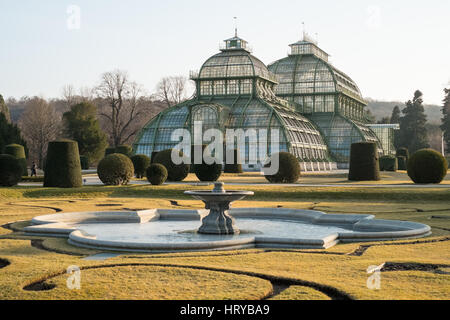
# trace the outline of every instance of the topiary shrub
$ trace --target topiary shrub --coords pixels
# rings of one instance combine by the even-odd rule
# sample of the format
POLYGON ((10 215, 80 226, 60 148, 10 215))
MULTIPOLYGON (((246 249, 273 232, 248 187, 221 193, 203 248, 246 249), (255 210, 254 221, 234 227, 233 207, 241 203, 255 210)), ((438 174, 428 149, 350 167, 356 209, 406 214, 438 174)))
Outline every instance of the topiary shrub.
MULTIPOLYGON (((235 150, 232 150, 233 154, 233 164, 229 164, 225 163, 224 170, 225 173, 243 173, 243 170, 242 165, 239 160, 240 159, 239 155, 239 151, 237 149, 233 149, 235 150)), ((228 162, 228 158, 227 161, 225 162, 228 162)))
POLYGON ((161 185, 165 183, 168 177, 168 172, 166 168, 163 165, 159 164, 152 164, 147 168, 146 172, 147 180, 153 185, 161 185))
POLYGON ((115 153, 116 153, 125 155, 129 157, 131 157, 132 153, 132 147, 128 145, 121 145, 117 147, 116 146, 115 153))
POLYGON ((150 159, 149 157, 145 155, 139 154, 140 155, 135 155, 131 157, 132 164, 133 162, 135 176, 140 179, 145 177, 147 168, 149 167, 150 163, 150 159))
POLYGON ((448 169, 448 165, 447 161, 442 154, 434 150, 430 149, 423 149, 418 151, 412 155, 408 162, 408 174, 414 183, 419 184, 437 184, 441 183, 447 174, 448 169))
POLYGON ((128 184, 129 180, 133 177, 134 169, 132 161, 125 155, 116 153, 108 156, 101 160, 97 168, 97 172, 100 179, 105 185, 115 185, 115 186, 128 184))
POLYGON ((398 156, 397 158, 398 166, 398 170, 403 170, 403 171, 407 170, 407 158, 403 156, 398 156))
POLYGON ((217 181, 220 177, 222 173, 222 165, 217 163, 212 163, 214 164, 209 165, 204 162, 204 163, 200 164, 196 164, 192 167, 194 167, 194 172, 198 179, 203 182, 213 182, 217 181))
POLYGON ((0 154, 0 186, 7 187, 11 187, 16 185, 20 182, 23 172, 23 168, 18 159, 17 159, 11 155, 7 154, 0 154))
POLYGON ((407 170, 407 164, 409 160, 410 157, 409 152, 407 148, 399 148, 396 153, 396 157, 404 157, 406 161, 404 165, 402 164, 404 163, 399 163, 398 169, 401 170, 407 170))
MULTIPOLYGON (((188 176, 190 168, 189 164, 184 163, 177 165, 173 163, 172 158, 172 149, 168 149, 160 152, 155 156, 153 163, 162 164, 167 169, 168 173, 168 181, 178 182, 182 181, 188 176)), ((182 151, 178 151, 181 158, 185 156, 182 151)))
POLYGON ((26 159, 25 150, 23 146, 18 144, 12 144, 5 146, 4 153, 10 155, 19 160, 19 162, 22 167, 22 176, 28 176, 27 160, 26 159))
POLYGON ((377 144, 373 142, 352 143, 351 150, 350 160, 349 181, 376 181, 380 180, 380 169, 378 151, 377 144))
MULTIPOLYGON (((279 168, 278 172, 274 175, 265 175, 265 177, 269 182, 274 183, 296 183, 301 175, 301 171, 299 161, 295 156, 289 153, 285 152, 278 153, 279 159, 279 168)), ((265 166, 266 167, 270 167, 271 163, 271 159, 265 166)), ((274 154, 271 158, 278 155, 274 154)))
POLYGON ((105 149, 105 156, 103 157, 107 157, 109 155, 116 153, 115 149, 116 151, 116 148, 114 147, 109 147, 105 149))
POLYGON ((398 162, 396 157, 394 156, 384 156, 379 159, 380 166, 380 171, 387 171, 396 172, 398 169, 398 162))
POLYGON ((71 188, 77 188, 82 186, 82 177, 80 159, 78 147, 78 143, 76 141, 66 140, 52 141, 48 145, 48 150, 46 160, 44 180, 44 187, 71 188))
POLYGON ((157 151, 153 151, 151 155, 150 162, 152 165, 154 162, 154 160, 156 156, 159 152, 157 151))
POLYGON ((87 156, 81 155, 80 158, 80 162, 82 170, 88 170, 89 168, 89 158, 87 156))

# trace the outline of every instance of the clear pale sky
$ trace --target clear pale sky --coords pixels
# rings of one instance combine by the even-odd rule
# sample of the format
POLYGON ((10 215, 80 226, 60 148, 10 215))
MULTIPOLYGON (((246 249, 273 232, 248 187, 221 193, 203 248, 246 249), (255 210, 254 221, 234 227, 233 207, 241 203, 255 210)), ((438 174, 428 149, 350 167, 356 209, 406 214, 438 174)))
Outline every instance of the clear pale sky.
POLYGON ((289 0, 229 0, 225 1, 207 0, 168 0, 164 1, 140 0, 119 1, 115 0, 52 0, 0 0, 0 93, 7 97, 42 95, 48 98, 61 96, 61 88, 68 83, 78 87, 95 86, 103 72, 119 69, 127 70, 132 79, 142 84, 151 94, 161 76, 188 75, 190 70, 198 70, 206 59, 217 52, 221 41, 232 36, 234 28, 233 16, 238 16, 239 35, 249 42, 255 55, 267 64, 286 56, 289 44, 300 39, 303 21, 310 35, 318 34, 320 47, 330 54, 333 64, 354 79, 362 91, 363 96, 381 100, 410 100, 417 88, 423 92, 426 103, 442 104, 444 86, 450 87, 450 0, 444 0, 371 0, 323 0, 319 1, 289 0), (80 23, 77 29, 76 12, 69 9, 72 4, 80 8, 80 23))

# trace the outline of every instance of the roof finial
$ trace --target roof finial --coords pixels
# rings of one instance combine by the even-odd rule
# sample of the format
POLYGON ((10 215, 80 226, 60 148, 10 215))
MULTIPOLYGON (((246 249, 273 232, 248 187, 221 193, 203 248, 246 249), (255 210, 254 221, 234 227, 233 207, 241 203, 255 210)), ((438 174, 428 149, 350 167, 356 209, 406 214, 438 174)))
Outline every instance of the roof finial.
POLYGON ((302 29, 303 41, 305 39, 306 31, 305 22, 302 22, 302 29))
POLYGON ((235 37, 238 37, 238 32, 237 21, 237 17, 232 18, 234 19, 235 27, 235 37))

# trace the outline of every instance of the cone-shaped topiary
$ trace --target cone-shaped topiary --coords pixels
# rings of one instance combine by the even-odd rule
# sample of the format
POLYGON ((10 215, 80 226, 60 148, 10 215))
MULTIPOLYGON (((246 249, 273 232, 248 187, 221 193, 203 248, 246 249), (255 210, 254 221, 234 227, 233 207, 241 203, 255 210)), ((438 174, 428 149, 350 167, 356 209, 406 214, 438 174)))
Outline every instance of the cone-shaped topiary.
POLYGON ((82 170, 88 170, 89 168, 89 158, 87 156, 81 155, 80 158, 80 162, 82 170))
POLYGON ((351 149, 350 161, 349 180, 352 181, 376 181, 380 180, 380 169, 378 151, 377 144, 373 142, 361 142, 352 144, 351 149))
POLYGON ((114 147, 109 147, 105 149, 105 156, 103 157, 107 157, 108 155, 116 153, 115 149, 116 151, 116 148, 114 147))
POLYGON ((131 157, 132 164, 133 162, 135 176, 140 179, 145 177, 147 168, 149 167, 150 163, 150 159, 149 157, 145 155, 139 154, 140 155, 135 155, 131 157))
MULTIPOLYGON (((172 160, 172 149, 168 149, 160 152, 155 156, 153 163, 158 163, 163 165, 167 169, 168 173, 168 180, 170 181, 177 182, 182 181, 189 175, 190 165, 185 163, 188 161, 184 161, 184 163, 179 164, 175 164, 172 160)), ((174 152, 178 152, 179 158, 185 158, 183 152, 175 150, 174 152)))
POLYGON ((7 154, 11 155, 17 159, 18 159, 20 164, 22 167, 22 176, 28 176, 27 160, 26 159, 25 150, 23 146, 18 144, 12 144, 5 146, 5 148, 4 153, 7 154))
POLYGON ((66 140, 61 140, 57 141, 49 142, 46 160, 44 180, 44 187, 71 188, 77 188, 82 186, 82 177, 80 159, 78 147, 78 143, 76 141, 66 140))
POLYGON ((22 176, 23 168, 18 159, 17 159, 11 155, 7 154, 0 154, 0 186, 11 187, 17 185, 20 180, 22 176))
POLYGON ((448 169, 448 165, 447 161, 442 154, 434 150, 430 149, 423 149, 418 151, 412 155, 408 162, 408 174, 414 183, 421 184, 437 184, 441 183, 447 174, 448 169))
MULTIPOLYGON (((299 179, 301 175, 301 171, 299 161, 295 156, 287 152, 280 152, 280 153, 272 155, 271 159, 276 156, 280 157, 279 158, 279 167, 278 172, 274 175, 265 175, 265 177, 269 182, 274 183, 296 183, 299 179)), ((264 166, 266 167, 270 167, 272 159, 264 166)))
POLYGON ((133 176, 134 172, 133 162, 125 155, 116 153, 109 155, 100 161, 97 168, 97 172, 100 179, 105 185, 126 185, 133 176))
POLYGON ((224 172, 227 173, 243 173, 243 170, 242 165, 239 160, 240 159, 239 155, 239 151, 236 149, 234 149, 230 152, 232 152, 233 156, 233 163, 231 164, 226 163, 232 160, 227 158, 228 157, 227 153, 231 151, 229 150, 226 151, 226 152, 227 157, 226 157, 226 162, 224 168, 224 172))
POLYGON ((147 168, 146 172, 147 180, 153 185, 160 185, 164 184, 168 177, 168 172, 166 168, 163 165, 159 164, 152 164, 147 168))
POLYGON ((116 146, 115 153, 123 154, 129 157, 131 157, 132 153, 132 147, 128 145, 121 145, 117 147, 116 146))
POLYGON ((380 164, 380 171, 387 171, 396 172, 398 169, 398 162, 396 157, 394 156, 384 156, 379 159, 380 164))
POLYGON ((214 163, 210 165, 209 165, 204 162, 201 164, 195 164, 194 167, 194 172, 198 179, 203 182, 213 182, 217 181, 220 177, 222 173, 222 164, 214 163))

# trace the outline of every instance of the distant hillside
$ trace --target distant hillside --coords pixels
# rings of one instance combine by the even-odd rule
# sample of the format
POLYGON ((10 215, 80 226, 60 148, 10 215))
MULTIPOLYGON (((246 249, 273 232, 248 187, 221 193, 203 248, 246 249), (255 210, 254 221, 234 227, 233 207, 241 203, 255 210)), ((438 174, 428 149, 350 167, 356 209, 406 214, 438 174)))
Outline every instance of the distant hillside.
MULTIPOLYGON (((368 107, 372 114, 380 121, 383 117, 390 117, 393 109, 396 105, 400 107, 400 110, 402 110, 406 107, 404 102, 387 101, 382 101, 374 100, 369 98, 365 98, 368 103, 368 107)), ((426 114, 427 114, 428 122, 432 124, 441 124, 442 112, 442 106, 434 105, 424 105, 426 114)))

